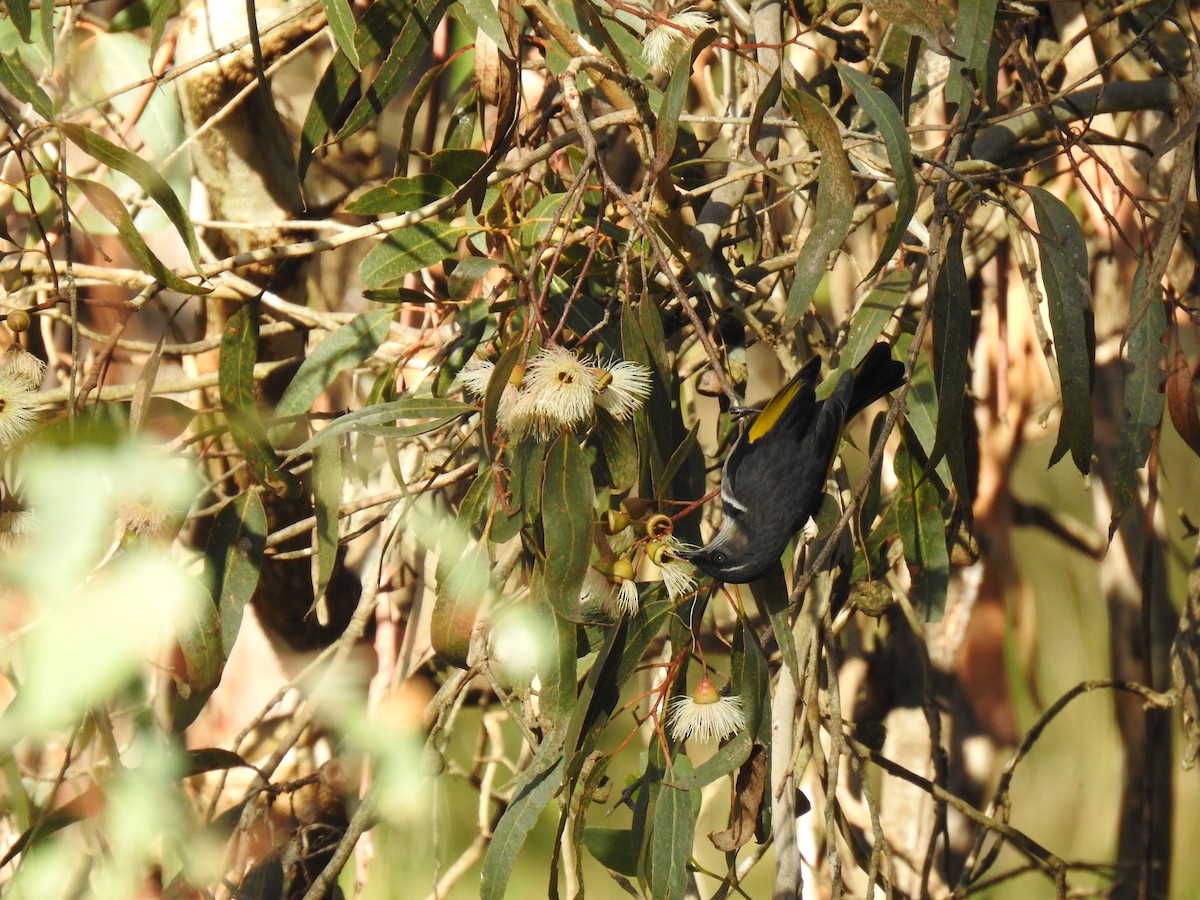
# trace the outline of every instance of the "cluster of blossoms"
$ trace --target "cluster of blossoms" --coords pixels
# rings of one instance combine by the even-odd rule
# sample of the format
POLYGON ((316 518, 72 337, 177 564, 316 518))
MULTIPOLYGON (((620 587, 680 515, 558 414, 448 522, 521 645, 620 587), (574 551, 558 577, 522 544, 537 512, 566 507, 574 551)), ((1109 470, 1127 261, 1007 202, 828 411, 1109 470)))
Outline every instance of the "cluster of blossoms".
MULTIPOLYGON (((571 350, 556 346, 543 347, 526 365, 516 365, 501 396, 498 411, 498 423, 514 443, 528 437, 541 441, 548 441, 562 431, 591 421, 597 408, 603 409, 618 420, 627 420, 639 409, 651 390, 650 372, 644 365, 622 360, 601 361, 590 357, 581 357, 571 350)), ((493 363, 475 357, 462 371, 461 376, 467 391, 481 398, 485 394, 495 370, 493 363)))
MULTIPOLYGON (((582 602, 595 602, 614 616, 620 615, 635 616, 640 608, 640 592, 634 574, 633 554, 627 552, 618 557, 588 569, 581 598, 582 602)), ((672 603, 677 603, 696 590, 693 566, 673 556, 674 551, 684 549, 685 545, 669 534, 651 541, 643 554, 655 567, 672 603)))
POLYGON ((37 418, 34 408, 35 392, 41 387, 45 366, 42 361, 14 343, 0 357, 0 445, 11 445, 33 429, 37 418))

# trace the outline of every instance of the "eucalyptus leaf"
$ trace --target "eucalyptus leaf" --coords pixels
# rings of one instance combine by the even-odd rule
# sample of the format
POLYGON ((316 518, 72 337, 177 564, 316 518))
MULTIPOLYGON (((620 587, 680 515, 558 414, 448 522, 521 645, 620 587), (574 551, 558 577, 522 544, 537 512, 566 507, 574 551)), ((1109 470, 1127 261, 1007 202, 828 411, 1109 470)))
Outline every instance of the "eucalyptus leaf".
POLYGON ((450 226, 435 220, 425 220, 392 232, 369 251, 360 264, 359 272, 366 288, 380 288, 387 287, 413 273, 450 258, 456 254, 459 239, 476 229, 464 226, 450 226))
POLYGON ((816 181, 816 202, 812 220, 813 225, 803 243, 794 268, 795 272, 780 328, 786 334, 798 324, 810 304, 817 288, 827 272, 831 258, 840 248, 849 232, 855 204, 855 191, 851 170, 843 149, 837 122, 824 104, 812 95, 783 85, 785 101, 808 138, 820 152, 816 181))
MULTIPOLYGON (((682 899, 686 893, 688 879, 687 864, 691 854, 699 808, 700 792, 665 787, 658 792, 652 815, 652 837, 646 852, 646 877, 651 895, 657 898, 682 899)), ((672 761, 675 777, 686 777, 691 767, 688 757, 680 755, 672 761)))
POLYGON ((258 408, 254 384, 254 365, 257 360, 259 333, 259 304, 257 300, 247 300, 228 318, 222 337, 219 358, 219 393, 232 438, 259 483, 281 496, 295 496, 300 489, 294 476, 282 469, 267 436, 258 408))
POLYGON ((595 492, 587 456, 571 434, 562 434, 551 447, 545 462, 541 512, 545 538, 545 590, 548 601, 558 614, 570 620, 578 620, 583 582, 590 557, 595 518, 594 507, 595 492))
POLYGON ((893 221, 876 262, 863 281, 869 280, 889 262, 899 247, 917 206, 918 189, 910 140, 899 110, 886 94, 872 86, 866 75, 843 63, 839 63, 837 68, 842 78, 852 89, 862 109, 871 117, 883 138, 895 185, 896 199, 893 221))
MULTIPOLYGON (((198 243, 189 215, 167 181, 156 168, 129 150, 115 145, 92 131, 74 123, 65 123, 60 126, 64 134, 83 151, 99 162, 127 176, 137 183, 165 213, 186 246, 192 263, 198 270, 201 266, 198 243)), ((207 293, 208 289, 188 284, 187 293, 207 293)), ((182 290, 174 284, 169 284, 173 289, 182 290)), ((180 283, 189 284, 177 278, 180 283)))
POLYGON ((905 427, 903 440, 895 458, 894 469, 899 485, 893 506, 904 550, 904 557, 911 577, 913 598, 919 602, 927 622, 940 621, 944 612, 949 581, 949 560, 945 527, 941 512, 941 503, 936 487, 924 474, 927 468, 917 440, 910 430, 905 427))
POLYGON ((1078 222, 1068 206, 1048 191, 1037 187, 1029 187, 1039 231, 1037 243, 1048 304, 1063 405, 1059 437, 1050 459, 1053 465, 1069 450, 1076 467, 1085 475, 1090 471, 1093 443, 1091 388, 1094 377, 1095 332, 1091 302, 1087 245, 1078 222))
POLYGON ((340 446, 327 443, 317 447, 313 454, 312 485, 316 524, 312 536, 314 544, 313 565, 314 600, 312 610, 316 615, 317 623, 323 627, 329 626, 330 618, 328 603, 325 593, 333 573, 337 558, 339 538, 339 519, 338 514, 341 502, 342 474, 340 446))
POLYGON ((1166 400, 1162 390, 1167 349, 1163 339, 1168 327, 1161 286, 1147 285, 1145 265, 1140 265, 1136 272, 1130 294, 1130 328, 1126 345, 1127 356, 1131 366, 1125 377, 1125 405, 1128 418, 1121 430, 1112 482, 1112 508, 1107 538, 1111 542, 1122 517, 1136 496, 1138 480, 1136 470, 1146 465, 1153 442, 1153 430, 1161 426, 1166 400), (1144 306, 1145 312, 1138 318, 1135 313, 1144 306))
POLYGON ((372 355, 387 336, 395 312, 389 308, 364 313, 332 332, 307 355, 276 406, 276 415, 282 418, 306 413, 320 394, 327 389, 339 373, 363 362, 372 355))

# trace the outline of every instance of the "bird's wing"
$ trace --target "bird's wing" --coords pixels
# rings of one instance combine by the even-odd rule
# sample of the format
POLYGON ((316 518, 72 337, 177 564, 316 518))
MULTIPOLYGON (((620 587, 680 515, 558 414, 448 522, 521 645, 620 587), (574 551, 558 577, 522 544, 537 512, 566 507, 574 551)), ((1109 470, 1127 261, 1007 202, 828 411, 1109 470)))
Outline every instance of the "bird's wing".
POLYGON ((780 391, 776 393, 750 425, 746 438, 750 444, 754 444, 764 437, 775 426, 796 397, 803 391, 814 392, 820 368, 820 356, 813 356, 780 391))

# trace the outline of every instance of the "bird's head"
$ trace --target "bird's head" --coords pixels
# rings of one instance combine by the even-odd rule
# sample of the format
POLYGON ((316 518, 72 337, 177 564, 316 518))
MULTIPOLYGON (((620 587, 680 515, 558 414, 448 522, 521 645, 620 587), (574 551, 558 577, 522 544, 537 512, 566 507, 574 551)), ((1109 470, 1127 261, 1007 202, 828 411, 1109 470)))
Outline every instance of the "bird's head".
POLYGON ((736 584, 747 583, 761 577, 778 559, 778 553, 773 554, 773 548, 752 541, 741 527, 738 517, 727 515, 719 532, 707 545, 695 551, 679 551, 675 554, 690 562, 702 571, 718 580, 736 584))

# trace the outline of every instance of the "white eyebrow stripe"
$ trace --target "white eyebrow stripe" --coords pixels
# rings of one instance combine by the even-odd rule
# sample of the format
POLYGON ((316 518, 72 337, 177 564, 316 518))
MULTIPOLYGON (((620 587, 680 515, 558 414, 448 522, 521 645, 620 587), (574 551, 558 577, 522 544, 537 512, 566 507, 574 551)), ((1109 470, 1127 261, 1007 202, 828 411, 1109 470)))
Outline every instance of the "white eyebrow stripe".
POLYGON ((721 498, 724 503, 743 513, 747 511, 747 507, 734 498, 734 496, 727 489, 723 482, 721 490, 721 498))

